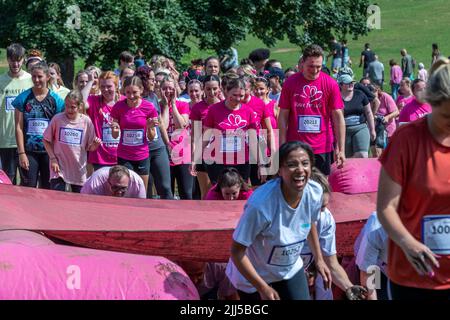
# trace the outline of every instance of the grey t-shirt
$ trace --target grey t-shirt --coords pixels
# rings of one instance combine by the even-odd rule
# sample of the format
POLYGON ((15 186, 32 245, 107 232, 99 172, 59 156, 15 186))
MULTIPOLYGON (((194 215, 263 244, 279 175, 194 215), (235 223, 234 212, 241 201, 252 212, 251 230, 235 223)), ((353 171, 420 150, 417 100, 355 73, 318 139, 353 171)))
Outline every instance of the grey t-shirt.
MULTIPOLYGON (((156 134, 155 138, 151 141, 148 142, 149 150, 156 150, 162 147, 166 147, 161 137, 160 127, 156 127, 156 134)), ((158 116, 161 114, 161 111, 158 99, 156 95, 157 94, 152 93, 148 96, 143 98, 146 100, 152 103, 156 110, 157 110, 158 116)))

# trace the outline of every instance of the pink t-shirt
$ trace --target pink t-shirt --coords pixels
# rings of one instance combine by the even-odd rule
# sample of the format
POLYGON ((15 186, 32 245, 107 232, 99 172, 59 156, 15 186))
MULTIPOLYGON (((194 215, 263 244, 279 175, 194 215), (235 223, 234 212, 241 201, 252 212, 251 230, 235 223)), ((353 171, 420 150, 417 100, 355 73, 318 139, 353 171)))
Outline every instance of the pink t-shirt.
POLYGON ((262 128, 264 123, 264 119, 268 118, 270 116, 266 114, 266 107, 264 101, 263 101, 259 98, 254 96, 250 96, 250 100, 246 103, 245 104, 250 107, 253 111, 254 113, 257 126, 258 129, 262 128))
MULTIPOLYGON (((221 192, 216 189, 217 188, 217 184, 216 184, 209 190, 206 196, 205 200, 224 200, 224 199, 221 192)), ((250 197, 253 192, 252 188, 247 191, 245 191, 241 190, 236 200, 246 200, 250 197)))
MULTIPOLYGON (((276 100, 272 100, 266 104, 266 113, 270 119, 271 125, 272 125, 272 129, 277 129, 277 120, 275 116, 275 106, 277 102, 276 100)), ((263 129, 266 129, 266 127, 264 123, 263 124, 263 129)))
POLYGON ((403 74, 400 66, 396 65, 392 66, 390 72, 391 81, 395 84, 400 84, 401 80, 402 80, 403 74))
POLYGON ((193 121, 202 121, 202 125, 205 119, 208 112, 209 106, 206 101, 203 100, 198 103, 195 104, 192 108, 190 112, 190 120, 193 121))
POLYGON ((412 95, 406 98, 403 96, 398 96, 397 100, 396 101, 397 106, 400 112, 404 107, 407 104, 411 102, 414 98, 414 96, 412 95))
POLYGON ((143 160, 149 157, 149 152, 147 140, 147 119, 159 117, 156 110, 152 103, 144 99, 143 98, 141 104, 135 108, 128 107, 126 100, 117 102, 113 107, 110 115, 112 118, 117 120, 120 126, 120 141, 118 146, 117 155, 118 157, 126 160, 137 161, 143 160))
POLYGON ((238 110, 231 110, 226 107, 225 102, 220 102, 210 106, 205 122, 205 127, 220 130, 222 134, 221 136, 215 136, 211 143, 212 149, 211 155, 216 159, 222 159, 223 164, 230 165, 248 163, 249 157, 248 142, 246 138, 248 129, 257 129, 256 121, 253 110, 247 104, 242 104, 238 110))
POLYGON ((50 179, 56 179, 61 177, 67 183, 81 186, 85 183, 87 175, 87 149, 92 144, 95 137, 95 131, 92 122, 88 116, 81 114, 74 120, 70 120, 64 112, 54 116, 44 133, 43 138, 52 144, 54 153, 60 168, 59 174, 53 171, 50 163, 50 179))
POLYGON ((411 122, 421 118, 430 113, 431 113, 432 110, 430 105, 426 103, 421 103, 419 102, 415 99, 414 99, 406 105, 405 106, 400 113, 399 118, 399 124, 401 125, 405 123, 411 122))
MULTIPOLYGON (((102 140, 102 143, 97 150, 88 153, 88 163, 106 165, 113 165, 117 164, 117 149, 119 142, 119 138, 116 139, 112 138, 110 122, 112 121, 110 115, 113 106, 110 106, 104 103, 102 96, 90 95, 88 99, 89 109, 87 109, 87 113, 91 120, 94 126, 96 136, 102 140)), ((125 96, 120 96, 119 101, 125 100, 125 96)))
POLYGON ((333 150, 334 137, 332 125, 332 110, 343 109, 344 105, 337 82, 322 71, 316 80, 307 80, 302 73, 298 73, 288 78, 284 84, 279 103, 280 109, 285 109, 290 110, 286 141, 302 141, 310 144, 316 154, 328 153, 333 150))
MULTIPOLYGON (((183 164, 187 164, 191 162, 191 155, 189 135, 189 127, 182 129, 176 129, 173 115, 173 111, 172 107, 169 107, 169 123, 167 131, 172 149, 172 152, 170 156, 170 166, 180 165, 183 164)), ((176 100, 176 106, 180 115, 190 115, 190 110, 189 103, 180 100, 176 100)))
MULTIPOLYGON (((398 109, 395 102, 392 97, 388 94, 384 92, 383 92, 381 97, 380 100, 380 105, 377 112, 377 115, 385 116, 394 112, 398 109)), ((388 133, 388 137, 391 137, 394 132, 396 128, 396 124, 394 119, 392 119, 386 124, 386 129, 388 133)))

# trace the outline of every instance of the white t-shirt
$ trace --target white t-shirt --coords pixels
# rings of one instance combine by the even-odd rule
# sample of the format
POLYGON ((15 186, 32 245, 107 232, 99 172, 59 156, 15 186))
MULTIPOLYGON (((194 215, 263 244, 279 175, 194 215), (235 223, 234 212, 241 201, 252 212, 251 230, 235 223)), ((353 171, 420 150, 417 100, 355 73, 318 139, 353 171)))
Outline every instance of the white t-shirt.
POLYGON ((368 268, 371 266, 378 266, 384 274, 386 274, 387 260, 387 256, 388 236, 384 230, 377 217, 376 212, 373 212, 367 221, 361 232, 359 239, 359 246, 355 248, 356 263, 360 270, 367 272, 368 268))
MULTIPOLYGON (((310 179, 304 189, 302 198, 297 208, 293 209, 286 203, 280 187, 280 178, 270 181, 256 190, 249 199, 244 208, 244 212, 233 234, 233 240, 247 247, 246 255, 250 260, 258 274, 269 284, 275 282, 292 278, 303 266, 300 254, 309 233, 312 223, 316 221, 320 212, 322 203, 322 187, 310 179)), ((228 263, 226 273, 235 288, 251 294, 257 290, 242 276, 230 258, 228 263)))
MULTIPOLYGON (((336 223, 330 211, 326 207, 325 210, 320 212, 319 218, 316 223, 318 234, 320 246, 323 254, 328 257, 336 254, 336 239, 335 235, 336 227, 336 223)), ((303 261, 305 269, 309 267, 314 260, 312 252, 307 242, 306 242, 302 250, 301 254, 303 261)))

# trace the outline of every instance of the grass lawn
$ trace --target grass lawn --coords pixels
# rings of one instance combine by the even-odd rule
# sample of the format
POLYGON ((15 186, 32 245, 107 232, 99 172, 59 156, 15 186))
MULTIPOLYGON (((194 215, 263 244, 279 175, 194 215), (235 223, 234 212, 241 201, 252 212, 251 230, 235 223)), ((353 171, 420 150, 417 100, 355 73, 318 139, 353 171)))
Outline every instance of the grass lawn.
MULTIPOLYGON (((400 62, 400 49, 405 48, 418 62, 423 62, 426 68, 430 68, 431 52, 431 45, 434 41, 439 44, 441 51, 444 55, 450 55, 450 37, 447 33, 450 10, 448 10, 448 0, 399 0, 395 1, 387 0, 377 0, 381 10, 381 29, 372 31, 368 36, 362 37, 357 40, 348 39, 353 68, 357 79, 361 78, 362 70, 358 68, 360 54, 365 43, 369 42, 372 48, 379 56, 385 66, 388 79, 389 61, 392 57, 400 62)), ((278 42, 272 50, 271 58, 280 60, 284 68, 294 66, 297 62, 300 52, 299 48, 285 40, 278 42)), ((236 45, 239 53, 239 59, 246 57, 254 48, 265 47, 261 41, 249 35, 246 40, 236 45)), ((192 51, 181 60, 187 64, 191 59, 199 57, 206 57, 214 53, 210 51, 201 51, 197 49, 194 41, 189 41, 192 51)), ((4 72, 7 68, 4 50, 0 50, 0 72, 4 72)), ((82 68, 85 63, 79 59, 76 63, 76 71, 82 68)))

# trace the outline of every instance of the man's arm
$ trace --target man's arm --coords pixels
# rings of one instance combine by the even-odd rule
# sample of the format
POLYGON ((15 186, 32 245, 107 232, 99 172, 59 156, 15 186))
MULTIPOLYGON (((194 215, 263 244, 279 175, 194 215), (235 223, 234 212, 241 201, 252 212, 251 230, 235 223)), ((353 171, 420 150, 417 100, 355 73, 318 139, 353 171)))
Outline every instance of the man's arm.
POLYGON ((344 117, 342 109, 334 109, 332 112, 332 117, 334 133, 336 137, 337 146, 335 154, 336 154, 336 161, 338 167, 342 167, 344 164, 346 159, 345 156, 345 124, 344 117))
POLYGON ((278 119, 279 136, 279 140, 280 146, 286 142, 287 136, 287 131, 289 119, 289 115, 290 111, 289 109, 280 109, 278 119))

